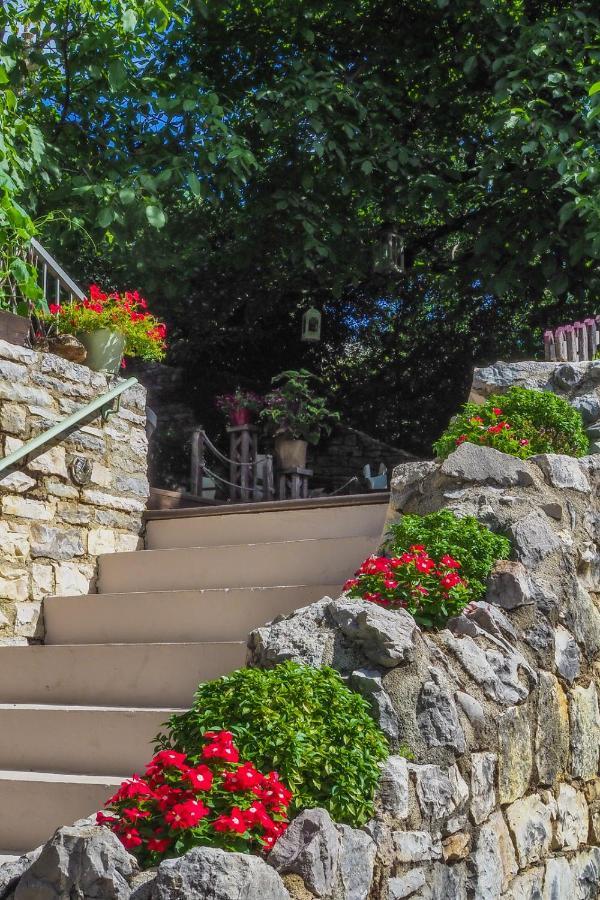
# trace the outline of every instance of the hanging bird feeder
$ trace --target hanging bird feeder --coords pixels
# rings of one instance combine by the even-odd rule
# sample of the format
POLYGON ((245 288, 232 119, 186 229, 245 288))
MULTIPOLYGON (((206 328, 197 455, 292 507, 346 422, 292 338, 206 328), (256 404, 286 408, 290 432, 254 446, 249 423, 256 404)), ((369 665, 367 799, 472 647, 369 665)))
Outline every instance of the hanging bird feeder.
POLYGON ((302 317, 302 325, 301 340, 305 342, 318 342, 321 338, 321 324, 322 316, 320 311, 313 307, 305 311, 302 317))

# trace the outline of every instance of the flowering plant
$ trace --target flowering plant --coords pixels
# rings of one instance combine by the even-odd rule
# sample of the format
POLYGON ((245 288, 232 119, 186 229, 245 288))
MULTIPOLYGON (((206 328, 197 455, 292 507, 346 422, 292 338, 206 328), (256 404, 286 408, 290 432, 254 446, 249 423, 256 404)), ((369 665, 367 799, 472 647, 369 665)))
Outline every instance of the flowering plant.
POLYGON ((581 456, 588 452, 589 443, 584 430, 581 414, 562 398, 550 392, 537 391, 514 386, 504 395, 491 395, 483 405, 466 403, 433 447, 439 457, 444 458, 464 442, 493 447, 502 452, 524 459, 539 453, 561 453, 574 456, 581 456))
POLYGON ((64 305, 50 304, 49 313, 40 317, 45 321, 55 322, 58 332, 74 334, 95 332, 101 329, 108 329, 121 333, 125 339, 125 355, 150 360, 160 360, 164 358, 166 350, 166 325, 148 312, 148 304, 137 291, 107 294, 101 291, 96 284, 89 287, 89 298, 64 305))
POLYGON ((194 846, 205 845, 239 852, 268 851, 288 826, 287 809, 292 796, 275 771, 263 776, 249 761, 241 762, 231 731, 206 731, 203 736, 204 744, 195 759, 172 748, 156 752, 143 777, 136 775, 124 782, 106 804, 108 812, 98 812, 96 824, 108 826, 119 838, 127 850, 136 856, 144 867, 156 865, 164 858, 182 855, 194 846))
POLYGON ((371 556, 362 564, 353 577, 345 583, 344 588, 351 598, 362 598, 388 609, 406 609, 420 625, 427 627, 442 627, 448 618, 459 613, 469 602, 468 582, 458 573, 462 563, 447 554, 436 560, 430 556, 423 545, 412 545, 410 550, 397 557, 371 556))
POLYGON ((303 369, 298 371, 290 370, 279 374, 272 379, 274 389, 266 395, 264 408, 260 417, 267 434, 275 436, 281 435, 293 439, 301 439, 316 446, 322 433, 329 434, 333 424, 340 420, 339 413, 330 411, 327 407, 325 398, 316 395, 312 388, 312 382, 319 382, 320 378, 303 369))
POLYGON ((263 398, 259 395, 251 391, 247 391, 243 390, 238 387, 233 393, 218 395, 215 399, 215 406, 228 417, 240 409, 247 409, 255 413, 260 411, 264 404, 263 398))

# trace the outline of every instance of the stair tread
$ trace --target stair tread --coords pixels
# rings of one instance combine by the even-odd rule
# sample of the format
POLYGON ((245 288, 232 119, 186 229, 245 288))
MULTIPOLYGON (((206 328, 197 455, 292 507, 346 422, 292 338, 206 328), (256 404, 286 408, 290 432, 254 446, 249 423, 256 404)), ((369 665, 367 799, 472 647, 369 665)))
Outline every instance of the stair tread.
POLYGON ((99 560, 117 556, 122 557, 138 557, 145 554, 176 553, 188 553, 194 551, 203 550, 211 552, 254 547, 276 547, 284 545, 296 544, 311 545, 326 543, 357 542, 361 540, 373 540, 373 534, 359 534, 350 536, 336 537, 293 538, 274 541, 274 540, 227 544, 201 545, 190 547, 179 547, 165 548, 143 549, 112 553, 99 554, 99 560))
POLYGON ((120 785, 124 779, 130 777, 131 773, 121 776, 86 774, 75 774, 56 772, 49 772, 26 770, 0 769, 0 782, 7 781, 48 782, 70 784, 79 784, 120 785))
MULTIPOLYGON (((273 592, 294 589, 307 589, 316 587, 308 583, 303 584, 260 585, 250 586, 234 586, 202 588, 164 589, 154 591, 150 590, 134 591, 112 591, 75 595, 68 594, 60 595, 49 595, 44 598, 44 602, 60 599, 71 599, 79 601, 89 599, 101 599, 105 597, 140 597, 148 595, 154 597, 163 595, 165 598, 174 595, 189 595, 223 593, 232 593, 237 591, 262 592, 273 592)), ((322 587, 339 589, 339 583, 321 585, 322 587)))
POLYGON ((0 703, 0 712, 10 710, 33 711, 59 711, 100 713, 104 712, 111 713, 155 713, 178 714, 188 711, 183 707, 145 707, 123 706, 95 705, 67 704, 35 703, 0 703))

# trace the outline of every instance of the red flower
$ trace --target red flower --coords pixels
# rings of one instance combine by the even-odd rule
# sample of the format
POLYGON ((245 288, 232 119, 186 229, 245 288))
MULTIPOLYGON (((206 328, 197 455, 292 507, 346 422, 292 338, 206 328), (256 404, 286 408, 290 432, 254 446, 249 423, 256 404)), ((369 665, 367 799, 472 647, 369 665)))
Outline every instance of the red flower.
POLYGON ((147 783, 139 778, 139 776, 134 775, 131 780, 124 781, 114 796, 107 801, 107 805, 126 799, 131 799, 140 796, 152 796, 153 792, 147 783))
POLYGON ((213 781, 213 773, 206 765, 200 765, 197 767, 186 771, 184 776, 185 780, 189 781, 192 786, 195 790, 201 790, 206 791, 211 789, 213 781))
POLYGON ((466 434, 462 434, 461 436, 456 439, 455 443, 457 446, 460 445, 465 442, 468 441, 468 437, 466 434))
POLYGON ((96 816, 96 825, 100 826, 104 825, 110 827, 119 821, 116 817, 112 816, 107 816, 101 811, 99 811, 96 816))
POLYGON ((233 807, 229 816, 225 815, 220 816, 211 824, 215 831, 222 832, 230 832, 242 834, 247 830, 247 825, 244 819, 243 812, 237 807, 233 807))
POLYGON ((440 563, 449 568, 461 568, 461 563, 455 560, 454 560, 450 555, 446 554, 440 558, 440 563))
POLYGON ((259 825, 269 831, 275 824, 268 814, 265 807, 261 802, 257 800, 247 809, 243 811, 243 817, 249 827, 259 825))
POLYGON ((175 805, 165 814, 165 821, 175 830, 181 830, 193 827, 203 818, 210 814, 210 810, 201 801, 193 800, 186 801, 175 805))
POLYGON ((399 583, 389 576, 388 578, 384 579, 384 587, 388 590, 394 590, 398 587, 399 583))
POLYGON ((445 590, 449 590, 463 583, 462 579, 455 572, 451 572, 444 576, 440 580, 440 584, 445 590))
POLYGON ((162 750, 153 757, 152 763, 156 765, 176 768, 182 770, 187 769, 187 758, 186 754, 180 753, 173 750, 162 750))
POLYGON ((499 416, 503 414, 503 410, 497 407, 493 407, 492 411, 495 416, 499 416))
POLYGON ((147 845, 147 849, 152 852, 164 853, 170 846, 171 842, 168 838, 153 838, 148 841, 147 845))
POLYGON ((62 313, 62 309, 61 305, 52 303, 53 304, 49 304, 49 310, 50 314, 55 315, 62 313))
POLYGON ((135 822, 139 819, 143 819, 148 818, 152 815, 148 810, 142 810, 137 807, 131 807, 129 808, 124 808, 122 812, 130 821, 135 822))
POLYGON ((519 445, 522 446, 528 446, 530 442, 526 439, 522 439, 519 441, 519 445))
POLYGON ((223 788, 229 791, 243 791, 251 788, 259 784, 263 781, 263 776, 254 767, 251 763, 245 763, 238 768, 235 772, 226 772, 223 784, 223 788))
POLYGON ((133 849, 141 845, 143 842, 139 832, 136 828, 131 827, 121 834, 120 833, 119 837, 124 847, 129 850, 133 849))
POLYGON ((425 574, 429 574, 434 567, 435 569, 435 562, 430 558, 425 556, 421 556, 416 559, 414 564, 416 569, 420 572, 425 574))
POLYGON ((345 583, 343 587, 343 591, 348 591, 356 587, 360 582, 358 578, 349 578, 345 583))
POLYGON ((206 746, 202 749, 202 754, 205 759, 222 759, 234 763, 239 761, 239 754, 237 749, 232 743, 228 743, 224 741, 218 740, 206 746))

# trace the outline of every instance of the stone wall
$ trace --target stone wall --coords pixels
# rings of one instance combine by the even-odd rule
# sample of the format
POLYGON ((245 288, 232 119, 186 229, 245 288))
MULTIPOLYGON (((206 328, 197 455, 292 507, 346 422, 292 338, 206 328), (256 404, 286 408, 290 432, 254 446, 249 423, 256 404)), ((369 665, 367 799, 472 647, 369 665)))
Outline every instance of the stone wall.
MULTIPOLYGON (((138 385, 121 396, 120 409, 105 422, 98 416, 45 451, 0 477, 0 642, 23 642, 44 637, 40 609, 42 597, 53 594, 79 594, 93 591, 97 554, 138 548, 148 489, 146 475, 145 390, 138 385), (90 482, 79 486, 73 477, 73 463, 82 468, 81 461, 90 461, 90 482)), ((107 377, 50 354, 39 353, 0 341, 0 449, 3 456, 107 391, 110 387, 107 377)))
MULTIPOLYGON (((375 818, 363 830, 377 846, 369 889, 356 896, 368 900, 546 900, 562 898, 594 900, 600 896, 600 524, 600 457, 573 458, 549 454, 523 462, 488 448, 463 443, 445 462, 415 462, 399 466, 394 474, 389 518, 447 508, 461 515, 474 515, 490 528, 510 535, 514 558, 497 564, 490 578, 487 595, 470 614, 456 617, 440 632, 422 631, 407 612, 387 611, 365 602, 328 598, 254 632, 249 642, 250 663, 265 667, 290 658, 316 665, 333 665, 367 698, 391 743, 391 755, 383 770, 375 818), (413 758, 404 758, 401 747, 409 748, 413 758)), ((284 869, 302 882, 284 879, 292 897, 302 900, 316 896, 347 900, 352 893, 317 893, 306 884, 309 849, 301 835, 291 856, 299 861, 284 869)), ((581 376, 578 397, 593 394, 594 363, 572 366, 581 376)), ((557 365, 545 369, 545 383, 557 387, 557 365)), ((477 393, 490 392, 490 377, 476 376, 477 393)))
POLYGON ((315 448, 309 448, 308 466, 314 470, 314 478, 311 482, 311 487, 323 487, 328 492, 337 488, 354 476, 362 477, 362 471, 365 464, 370 464, 372 476, 378 474, 379 463, 383 462, 388 470, 388 479, 398 463, 415 459, 412 454, 378 440, 357 429, 342 425, 337 425, 329 438, 323 438, 315 448))

